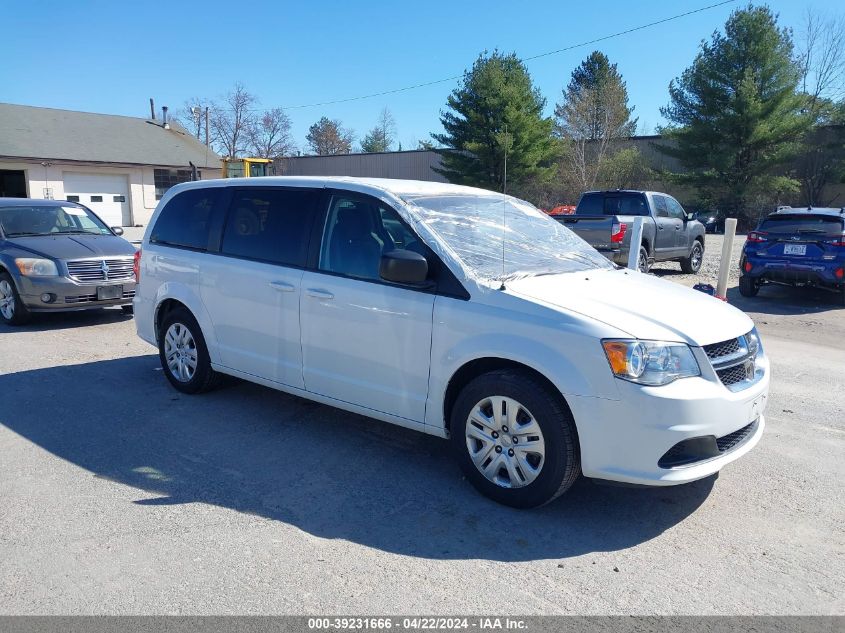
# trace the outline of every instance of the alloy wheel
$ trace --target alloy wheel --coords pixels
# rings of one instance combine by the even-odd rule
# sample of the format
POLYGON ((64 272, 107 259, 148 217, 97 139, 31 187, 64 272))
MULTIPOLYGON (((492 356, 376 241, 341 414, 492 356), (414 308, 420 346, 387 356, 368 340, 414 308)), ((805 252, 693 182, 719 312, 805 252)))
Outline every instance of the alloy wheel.
POLYGON ((469 455, 478 470, 490 481, 503 488, 519 488, 529 485, 539 476, 545 462, 545 442, 539 425, 532 415, 524 406, 514 399, 502 396, 490 396, 479 401, 472 409, 467 419, 465 430, 466 444, 469 455))
POLYGON ((198 355, 196 343, 189 329, 184 324, 176 322, 169 326, 164 338, 164 353, 167 366, 174 378, 181 382, 189 382, 195 375, 198 363, 198 355))
POLYGON ((6 320, 10 320, 14 317, 15 309, 15 303, 14 290, 11 285, 7 280, 0 280, 0 313, 6 320))
POLYGON ((702 261, 703 255, 701 247, 697 242, 693 247, 693 250, 691 256, 691 266, 694 271, 699 271, 702 261))

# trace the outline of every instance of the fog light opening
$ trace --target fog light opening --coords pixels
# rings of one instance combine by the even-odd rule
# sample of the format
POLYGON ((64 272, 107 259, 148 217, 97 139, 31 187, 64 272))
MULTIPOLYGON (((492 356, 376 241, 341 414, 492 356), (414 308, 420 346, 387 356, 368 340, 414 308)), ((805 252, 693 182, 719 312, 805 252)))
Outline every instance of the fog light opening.
POLYGON ((56 295, 52 293, 43 293, 40 298, 43 303, 52 303, 56 300, 56 295))

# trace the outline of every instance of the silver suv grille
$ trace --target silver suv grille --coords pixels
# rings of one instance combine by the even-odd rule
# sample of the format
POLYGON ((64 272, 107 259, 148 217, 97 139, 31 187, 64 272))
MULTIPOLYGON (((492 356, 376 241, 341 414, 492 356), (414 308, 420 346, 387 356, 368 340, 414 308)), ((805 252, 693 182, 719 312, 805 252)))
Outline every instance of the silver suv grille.
POLYGON ((727 387, 735 391, 750 386, 755 377, 755 351, 751 350, 746 337, 742 337, 704 346, 703 348, 721 382, 727 387))
POLYGON ((95 259, 67 261, 67 267, 70 278, 84 283, 126 280, 134 279, 133 264, 133 257, 117 259, 95 259))

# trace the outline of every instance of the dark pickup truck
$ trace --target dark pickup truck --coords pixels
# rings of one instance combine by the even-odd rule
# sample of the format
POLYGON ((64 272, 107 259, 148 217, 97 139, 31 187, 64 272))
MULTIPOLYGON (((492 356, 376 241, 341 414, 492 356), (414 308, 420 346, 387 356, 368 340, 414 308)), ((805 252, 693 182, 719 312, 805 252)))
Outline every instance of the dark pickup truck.
POLYGON ((684 272, 697 274, 703 259, 705 240, 705 226, 692 218, 672 196, 657 192, 619 190, 585 192, 581 197, 574 214, 553 216, 612 261, 623 266, 627 265, 631 233, 636 216, 644 216, 642 238, 638 261, 638 269, 646 273, 655 261, 679 261, 684 272))

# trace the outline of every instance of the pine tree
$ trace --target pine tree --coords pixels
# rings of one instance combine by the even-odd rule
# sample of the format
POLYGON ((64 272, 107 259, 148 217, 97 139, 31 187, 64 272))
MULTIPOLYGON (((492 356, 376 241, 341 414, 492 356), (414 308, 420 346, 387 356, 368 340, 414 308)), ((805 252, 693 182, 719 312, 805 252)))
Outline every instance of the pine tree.
POLYGON ((495 50, 492 54, 481 53, 471 69, 465 72, 460 86, 451 93, 447 101, 448 110, 441 113, 440 119, 445 133, 431 135, 443 148, 441 152, 443 168, 438 171, 451 182, 483 187, 501 191, 504 184, 504 160, 507 152, 507 182, 516 186, 540 175, 548 168, 555 151, 552 135, 552 120, 543 116, 545 101, 534 86, 524 65, 514 54, 504 55, 495 50))
POLYGON ((673 143, 657 146, 661 151, 680 160, 686 172, 675 176, 679 182, 695 186, 703 199, 719 205, 729 214, 751 219, 756 213, 755 204, 774 204, 780 194, 797 190, 798 182, 784 173, 783 167, 794 155, 801 138, 812 122, 802 110, 805 100, 798 92, 800 70, 793 56, 793 45, 789 30, 778 28, 776 17, 768 8, 750 6, 732 13, 725 26, 724 34, 716 31, 709 42, 702 42, 700 50, 692 65, 670 84, 670 104, 660 111, 671 124, 661 132, 673 143))

